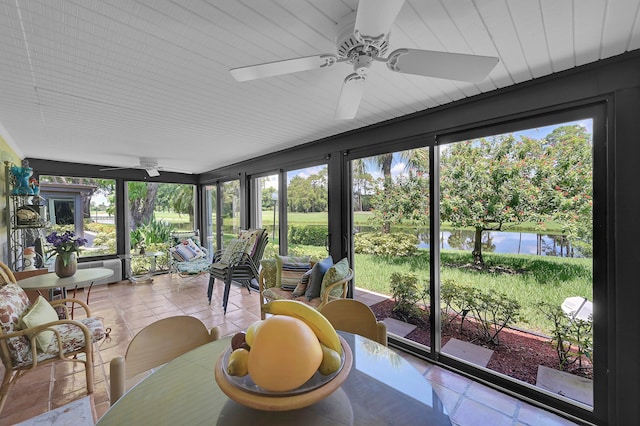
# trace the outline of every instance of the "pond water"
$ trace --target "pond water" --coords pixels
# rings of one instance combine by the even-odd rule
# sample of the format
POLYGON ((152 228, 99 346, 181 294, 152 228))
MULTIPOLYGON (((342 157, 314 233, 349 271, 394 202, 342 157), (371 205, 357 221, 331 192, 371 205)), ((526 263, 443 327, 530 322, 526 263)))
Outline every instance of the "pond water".
MULTIPOLYGON (((486 253, 527 254, 547 256, 572 257, 585 257, 578 248, 572 246, 564 236, 519 232, 507 232, 485 231, 482 235, 482 250, 486 253)), ((468 251, 473 249, 475 236, 473 231, 461 231, 442 231, 440 237, 440 248, 445 249, 455 249, 468 251)), ((425 240, 424 234, 418 234, 420 248, 429 248, 428 233, 425 240)))
MULTIPOLYGON (((508 232, 486 231, 482 235, 482 249, 484 253, 527 254, 545 256, 572 257, 588 257, 580 251, 580 249, 571 245, 563 235, 552 235, 522 232, 508 232)), ((473 231, 459 230, 452 231, 441 231, 439 241, 440 248, 469 251, 473 250, 475 235, 473 231)), ((418 248, 430 248, 429 233, 428 229, 422 229, 417 234, 419 242, 418 248)), ((357 232, 375 232, 375 229, 368 227, 358 227, 357 232)))

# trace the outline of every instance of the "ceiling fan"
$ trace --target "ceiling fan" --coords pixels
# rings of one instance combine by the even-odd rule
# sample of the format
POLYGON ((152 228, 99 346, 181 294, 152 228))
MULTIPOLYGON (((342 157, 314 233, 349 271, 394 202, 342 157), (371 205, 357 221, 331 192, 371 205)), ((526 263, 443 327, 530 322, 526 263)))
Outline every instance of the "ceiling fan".
POLYGON ((133 167, 113 167, 103 168, 99 171, 121 170, 134 168, 135 169, 144 169, 150 177, 156 177, 160 175, 159 170, 158 163, 156 160, 148 158, 139 158, 139 166, 133 167))
POLYGON ((385 62, 391 71, 430 77, 472 82, 482 81, 500 60, 494 57, 404 48, 395 50, 385 57, 389 46, 389 36, 391 27, 405 0, 360 0, 356 11, 346 16, 340 24, 336 40, 337 54, 321 54, 230 69, 231 75, 238 81, 245 81, 320 68, 327 68, 337 63, 347 63, 353 66, 353 72, 345 78, 335 116, 340 119, 351 119, 355 117, 364 91, 364 86, 370 66, 374 61, 385 62))

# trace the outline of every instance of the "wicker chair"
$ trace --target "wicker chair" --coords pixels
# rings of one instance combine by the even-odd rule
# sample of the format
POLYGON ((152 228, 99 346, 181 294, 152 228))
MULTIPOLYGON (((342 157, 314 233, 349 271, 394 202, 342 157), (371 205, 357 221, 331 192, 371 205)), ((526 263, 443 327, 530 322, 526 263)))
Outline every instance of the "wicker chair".
POLYGON ((93 361, 93 344, 105 336, 103 324, 99 319, 91 317, 89 306, 81 300, 69 298, 49 302, 40 296, 35 303, 31 304, 24 290, 18 285, 12 272, 5 264, 0 263, 0 357, 5 368, 4 375, 0 389, 0 412, 3 408, 13 385, 25 374, 35 370, 38 366, 60 361, 84 364, 86 379, 87 393, 92 394, 94 390, 93 361), (72 320, 68 303, 78 304, 84 310, 86 318, 72 320), (23 324, 28 322, 32 325, 28 328, 23 324))
MULTIPOLYGON (((273 300, 286 299, 299 301, 315 308, 320 309, 327 304, 334 300, 346 298, 348 290, 349 282, 353 279, 354 273, 352 269, 348 268, 347 273, 342 277, 332 282, 325 282, 320 290, 320 296, 310 299, 303 295, 296 297, 293 291, 289 291, 277 286, 266 277, 269 275, 268 269, 273 268, 274 259, 267 259, 262 262, 262 268, 259 277, 260 307, 261 318, 265 319, 264 305, 273 300)), ((311 262, 312 267, 315 262, 311 262)))

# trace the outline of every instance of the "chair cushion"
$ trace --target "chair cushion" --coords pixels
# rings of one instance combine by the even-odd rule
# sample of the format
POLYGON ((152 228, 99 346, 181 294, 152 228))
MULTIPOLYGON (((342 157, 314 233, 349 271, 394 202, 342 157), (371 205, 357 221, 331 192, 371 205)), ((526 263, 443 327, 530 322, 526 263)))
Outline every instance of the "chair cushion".
POLYGON ((248 240, 232 239, 227 243, 221 256, 219 260, 220 263, 230 264, 234 254, 239 253, 245 252, 247 247, 248 240))
MULTIPOLYGON (((24 328, 31 328, 59 320, 58 315, 54 308, 50 305, 48 301, 41 296, 38 296, 38 298, 35 302, 22 317, 21 321, 24 328)), ((54 336, 54 331, 44 330, 37 333, 35 337, 37 346, 39 350, 44 351, 46 350, 54 336)))
POLYGON ((322 284, 323 278, 326 272, 333 264, 333 259, 330 254, 328 257, 322 260, 315 264, 313 268, 311 273, 309 285, 307 287, 305 294, 308 300, 320 297, 321 286, 322 284))
MULTIPOLYGON (((69 353, 81 350, 85 346, 84 335, 79 327, 73 324, 66 323, 53 326, 61 335, 63 352, 69 353)), ((103 323, 99 319, 92 317, 80 319, 74 321, 84 324, 89 330, 93 344, 105 337, 103 323)), ((54 337, 46 350, 42 352, 38 351, 37 355, 38 363, 58 356, 58 340, 54 333, 54 337)), ((32 355, 29 346, 26 353, 27 355, 26 359, 20 362, 14 359, 14 366, 18 367, 32 363, 32 355)))
MULTIPOLYGON (((338 281, 342 280, 348 276, 349 272, 349 264, 347 258, 344 258, 329 268, 324 275, 321 286, 320 297, 323 298, 326 287, 338 281)), ((342 287, 338 286, 333 288, 330 292, 329 297, 341 297, 342 293, 342 287)))
POLYGON ((251 229, 249 230, 241 230, 239 233, 238 239, 245 240, 247 243, 246 250, 248 255, 253 256, 257 248, 257 243, 264 229, 251 229))
MULTIPOLYGON (((30 305, 29 299, 23 289, 15 283, 9 283, 0 287, 0 326, 4 334, 8 334, 20 330, 20 321, 21 317, 30 305)), ((19 362, 25 362, 29 355, 29 342, 26 336, 19 336, 7 340, 9 353, 14 363, 19 362)))
POLYGON ((263 291, 263 296, 268 300, 293 299, 292 292, 286 291, 279 287, 272 287, 263 291))
POLYGON ((277 279, 276 277, 277 273, 277 268, 276 259, 274 258, 272 259, 264 259, 260 261, 261 266, 262 268, 264 289, 268 288, 275 287, 277 279))
POLYGON ((283 277, 287 290, 293 291, 300 280, 303 274, 311 268, 310 263, 310 256, 284 256, 276 255, 277 274, 276 275, 276 286, 281 287, 283 283, 283 277))
POLYGON ((196 275, 208 271, 211 265, 208 259, 204 258, 195 258, 188 262, 180 262, 175 265, 178 272, 182 274, 196 275))

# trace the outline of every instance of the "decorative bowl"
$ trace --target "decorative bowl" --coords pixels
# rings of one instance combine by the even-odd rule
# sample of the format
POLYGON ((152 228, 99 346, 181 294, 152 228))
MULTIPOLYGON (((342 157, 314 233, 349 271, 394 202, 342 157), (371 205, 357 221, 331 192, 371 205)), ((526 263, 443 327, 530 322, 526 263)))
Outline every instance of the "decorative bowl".
POLYGON ((304 384, 298 388, 285 392, 274 392, 265 390, 254 384, 249 375, 242 377, 230 376, 226 371, 226 362, 231 351, 230 348, 224 351, 217 359, 214 372, 216 382, 224 393, 231 399, 241 404, 252 408, 269 411, 283 411, 301 408, 311 405, 325 398, 339 388, 347 377, 351 369, 353 360, 351 350, 347 342, 339 335, 343 351, 341 368, 335 373, 325 376, 317 372, 304 384))

